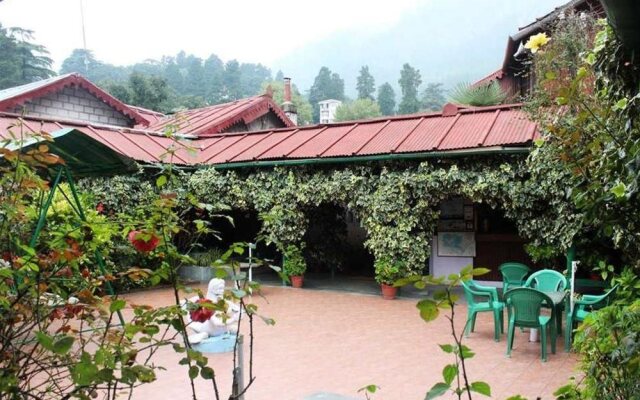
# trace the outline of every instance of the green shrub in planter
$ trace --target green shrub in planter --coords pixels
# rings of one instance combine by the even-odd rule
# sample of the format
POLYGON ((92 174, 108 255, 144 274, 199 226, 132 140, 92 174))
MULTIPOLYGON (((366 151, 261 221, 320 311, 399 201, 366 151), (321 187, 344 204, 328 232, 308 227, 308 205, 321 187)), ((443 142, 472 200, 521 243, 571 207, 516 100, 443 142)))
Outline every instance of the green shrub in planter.
POLYGON ((375 279, 377 283, 391 286, 399 279, 405 277, 406 273, 405 262, 394 260, 388 257, 384 257, 376 260, 374 265, 375 271, 375 279))
POLYGON ((286 246, 283 252, 284 260, 283 267, 283 271, 285 275, 292 276, 302 276, 306 271, 307 265, 304 257, 302 252, 302 248, 292 244, 286 246))

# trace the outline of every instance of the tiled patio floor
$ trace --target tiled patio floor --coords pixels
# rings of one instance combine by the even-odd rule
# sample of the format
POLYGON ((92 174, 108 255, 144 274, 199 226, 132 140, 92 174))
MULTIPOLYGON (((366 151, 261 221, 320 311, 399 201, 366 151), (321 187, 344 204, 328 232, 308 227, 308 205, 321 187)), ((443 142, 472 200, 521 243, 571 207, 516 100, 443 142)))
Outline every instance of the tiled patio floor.
MULTIPOLYGON (((423 399, 426 392, 439 379, 443 367, 453 360, 439 349, 438 344, 450 343, 448 321, 441 317, 428 325, 419 318, 414 299, 387 301, 377 296, 318 290, 293 289, 267 285, 262 291, 266 298, 253 297, 261 313, 275 319, 276 326, 268 326, 259 321, 256 326, 254 371, 257 379, 246 395, 246 400, 301 400, 307 398, 323 398, 321 392, 335 393, 350 398, 365 398, 357 394, 357 389, 368 384, 377 384, 382 389, 372 397, 377 400, 402 400, 423 399)), ((542 363, 539 357, 539 343, 528 343, 528 334, 517 331, 512 358, 505 358, 506 342, 504 336, 499 343, 493 341, 491 316, 485 313, 478 316, 476 331, 465 342, 477 354, 469 362, 470 378, 487 382, 492 386, 493 398, 502 399, 517 393, 531 399, 553 399, 552 392, 567 381, 575 369, 576 357, 563 352, 560 337, 557 355, 550 354, 548 363, 542 363)), ((159 355, 159 363, 167 367, 167 371, 160 371, 158 381, 137 390, 133 399, 190 399, 190 394, 185 368, 176 364, 179 356, 170 349, 163 349, 159 355)), ((222 399, 228 398, 231 378, 231 353, 209 355, 210 365, 217 369, 222 399)), ((169 304, 172 296, 168 289, 127 294, 130 301, 142 304, 169 304)), ((197 387, 200 397, 210 399, 210 383, 199 381, 197 387)), ((456 322, 462 326, 466 313, 465 305, 461 305, 457 310, 456 322)))

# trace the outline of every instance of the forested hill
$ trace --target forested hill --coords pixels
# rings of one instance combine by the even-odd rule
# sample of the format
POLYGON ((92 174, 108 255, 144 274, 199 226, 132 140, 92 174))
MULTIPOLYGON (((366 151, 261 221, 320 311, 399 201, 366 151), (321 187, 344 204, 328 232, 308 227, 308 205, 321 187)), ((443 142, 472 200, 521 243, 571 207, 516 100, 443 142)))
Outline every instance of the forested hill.
POLYGON ((516 31, 517 27, 529 24, 568 0, 435 0, 420 2, 415 11, 406 15, 391 28, 373 33, 360 30, 338 33, 290 52, 287 56, 273 64, 274 70, 280 69, 294 78, 300 87, 310 87, 321 66, 328 66, 345 80, 346 95, 354 96, 359 67, 367 64, 378 85, 388 81, 397 90, 400 67, 405 61, 420 70, 423 82, 442 82, 447 89, 461 81, 475 80, 493 71, 501 65, 508 36, 516 31))

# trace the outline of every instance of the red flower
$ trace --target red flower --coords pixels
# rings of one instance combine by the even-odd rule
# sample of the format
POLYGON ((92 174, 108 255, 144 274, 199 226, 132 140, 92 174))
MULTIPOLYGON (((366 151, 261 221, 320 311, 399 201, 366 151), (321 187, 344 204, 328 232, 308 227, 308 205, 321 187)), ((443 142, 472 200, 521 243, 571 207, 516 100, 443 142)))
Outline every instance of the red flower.
POLYGON ((129 242, 140 252, 146 253, 152 251, 157 247, 159 243, 159 239, 156 235, 152 234, 148 234, 141 231, 133 230, 129 232, 128 237, 129 242), (148 236, 147 241, 143 238, 148 236))
POLYGON ((101 202, 99 202, 96 206, 96 211, 100 214, 102 214, 104 212, 104 208, 105 208, 103 203, 101 202))
MULTIPOLYGON (((194 310, 190 311, 190 316, 192 321, 199 322, 203 323, 209 320, 213 315, 213 310, 201 306, 194 310)), ((206 304, 204 303, 213 304, 210 299, 200 299, 195 303, 202 304, 206 304)))

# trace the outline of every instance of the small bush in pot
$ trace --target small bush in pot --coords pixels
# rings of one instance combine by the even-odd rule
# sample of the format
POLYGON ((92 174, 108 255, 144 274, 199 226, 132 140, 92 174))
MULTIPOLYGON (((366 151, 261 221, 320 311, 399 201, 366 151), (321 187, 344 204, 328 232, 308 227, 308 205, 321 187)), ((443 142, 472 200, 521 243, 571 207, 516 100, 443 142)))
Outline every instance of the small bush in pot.
POLYGON ((303 284, 303 276, 306 271, 307 266, 302 251, 302 246, 298 246, 292 244, 285 246, 283 253, 284 258, 283 267, 283 271, 285 275, 289 276, 293 287, 300 288, 303 284))
POLYGON ((384 257, 376 260, 374 265, 375 271, 375 281, 381 285, 383 298, 388 300, 395 299, 397 292, 397 287, 393 286, 397 280, 404 277, 405 268, 403 262, 391 259, 390 257, 384 257))

